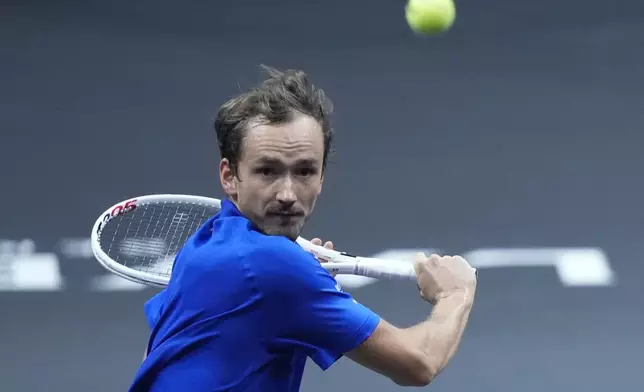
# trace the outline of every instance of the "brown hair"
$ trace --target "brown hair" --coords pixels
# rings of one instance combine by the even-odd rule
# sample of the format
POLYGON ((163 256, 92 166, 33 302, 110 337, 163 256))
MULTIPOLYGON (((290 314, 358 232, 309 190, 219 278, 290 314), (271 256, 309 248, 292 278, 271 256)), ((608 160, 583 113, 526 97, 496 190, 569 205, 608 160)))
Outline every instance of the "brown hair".
POLYGON ((324 138, 324 149, 323 168, 325 167, 332 147, 333 132, 330 122, 330 117, 333 111, 332 103, 323 90, 311 83, 308 76, 304 71, 293 69, 282 71, 263 65, 261 67, 269 76, 262 83, 227 101, 219 109, 214 124, 221 156, 230 162, 231 168, 235 169, 241 154, 242 143, 248 123, 258 121, 268 124, 279 124, 289 122, 297 112, 311 116, 320 124, 324 138))

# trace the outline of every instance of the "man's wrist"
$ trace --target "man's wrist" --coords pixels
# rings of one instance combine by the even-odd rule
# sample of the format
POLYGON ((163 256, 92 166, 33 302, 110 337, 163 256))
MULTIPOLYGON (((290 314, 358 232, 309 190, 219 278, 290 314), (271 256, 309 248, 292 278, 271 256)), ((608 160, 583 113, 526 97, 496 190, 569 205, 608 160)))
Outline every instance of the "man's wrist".
POLYGON ((436 301, 436 305, 439 305, 440 303, 459 304, 472 304, 474 297, 474 290, 464 289, 458 289, 460 290, 455 290, 444 292, 438 295, 436 301))

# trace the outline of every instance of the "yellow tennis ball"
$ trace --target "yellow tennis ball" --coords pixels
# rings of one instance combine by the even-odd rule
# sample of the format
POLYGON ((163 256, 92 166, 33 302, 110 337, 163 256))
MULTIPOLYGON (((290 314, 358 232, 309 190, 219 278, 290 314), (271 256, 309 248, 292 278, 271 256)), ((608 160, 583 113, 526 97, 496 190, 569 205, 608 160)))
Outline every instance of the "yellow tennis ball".
POLYGON ((409 0, 405 8, 406 19, 411 29, 417 33, 422 34, 435 34, 443 32, 447 30, 453 25, 456 15, 454 0, 409 0))

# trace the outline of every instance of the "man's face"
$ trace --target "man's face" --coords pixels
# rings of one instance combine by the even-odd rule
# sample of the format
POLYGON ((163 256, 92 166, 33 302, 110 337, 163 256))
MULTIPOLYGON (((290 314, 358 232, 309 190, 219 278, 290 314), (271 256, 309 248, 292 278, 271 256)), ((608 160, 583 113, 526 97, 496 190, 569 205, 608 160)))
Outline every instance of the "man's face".
POLYGON ((294 240, 298 237, 306 221, 314 208, 317 197, 321 191, 323 179, 322 170, 323 166, 324 144, 323 134, 320 126, 311 116, 297 115, 289 123, 276 125, 253 123, 249 124, 242 146, 236 176, 232 174, 228 163, 224 158, 220 165, 220 175, 223 187, 242 213, 259 227, 261 231, 268 235, 282 235, 294 240))

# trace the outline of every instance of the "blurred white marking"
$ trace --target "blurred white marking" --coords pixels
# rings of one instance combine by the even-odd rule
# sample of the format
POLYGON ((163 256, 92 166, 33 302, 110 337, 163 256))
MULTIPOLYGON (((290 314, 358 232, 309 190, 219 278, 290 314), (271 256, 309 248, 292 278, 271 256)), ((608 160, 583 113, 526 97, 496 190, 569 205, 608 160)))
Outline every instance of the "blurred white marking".
POLYGON ((557 273, 564 284, 568 286, 605 286, 614 285, 616 282, 615 274, 611 267, 605 254, 601 250, 595 249, 580 250, 573 252, 566 252, 561 254, 557 267, 557 273))
MULTIPOLYGON (((469 251, 462 254, 465 259, 475 268, 479 269, 494 268, 533 267, 551 267, 555 269, 561 283, 566 287, 589 286, 611 286, 616 284, 616 276, 605 253, 600 248, 489 248, 469 251)), ((378 253, 372 257, 408 262, 413 262, 417 253, 422 251, 426 254, 440 253, 439 249, 408 248, 406 249, 391 249, 378 253)), ((377 282, 377 279, 350 275, 337 275, 336 279, 344 288, 355 289, 377 282)))
POLYGON ((68 258, 93 258, 94 256, 92 251, 90 242, 90 238, 65 238, 60 241, 59 245, 60 251, 62 255, 68 258))
POLYGON ((60 291, 63 287, 63 279, 60 271, 58 257, 52 253, 34 253, 32 254, 24 254, 12 255, 4 254, 0 255, 0 291, 60 291))
POLYGON ((106 292, 115 291, 139 291, 144 289, 148 286, 142 284, 136 283, 116 275, 110 274, 92 278, 89 285, 92 291, 106 292))
POLYGON ((465 259, 476 268, 521 267, 536 267, 549 266, 554 267, 561 282, 564 286, 609 286, 615 284, 615 275, 605 254, 601 249, 593 248, 496 248, 492 249, 481 249, 468 252, 464 254, 465 259))

